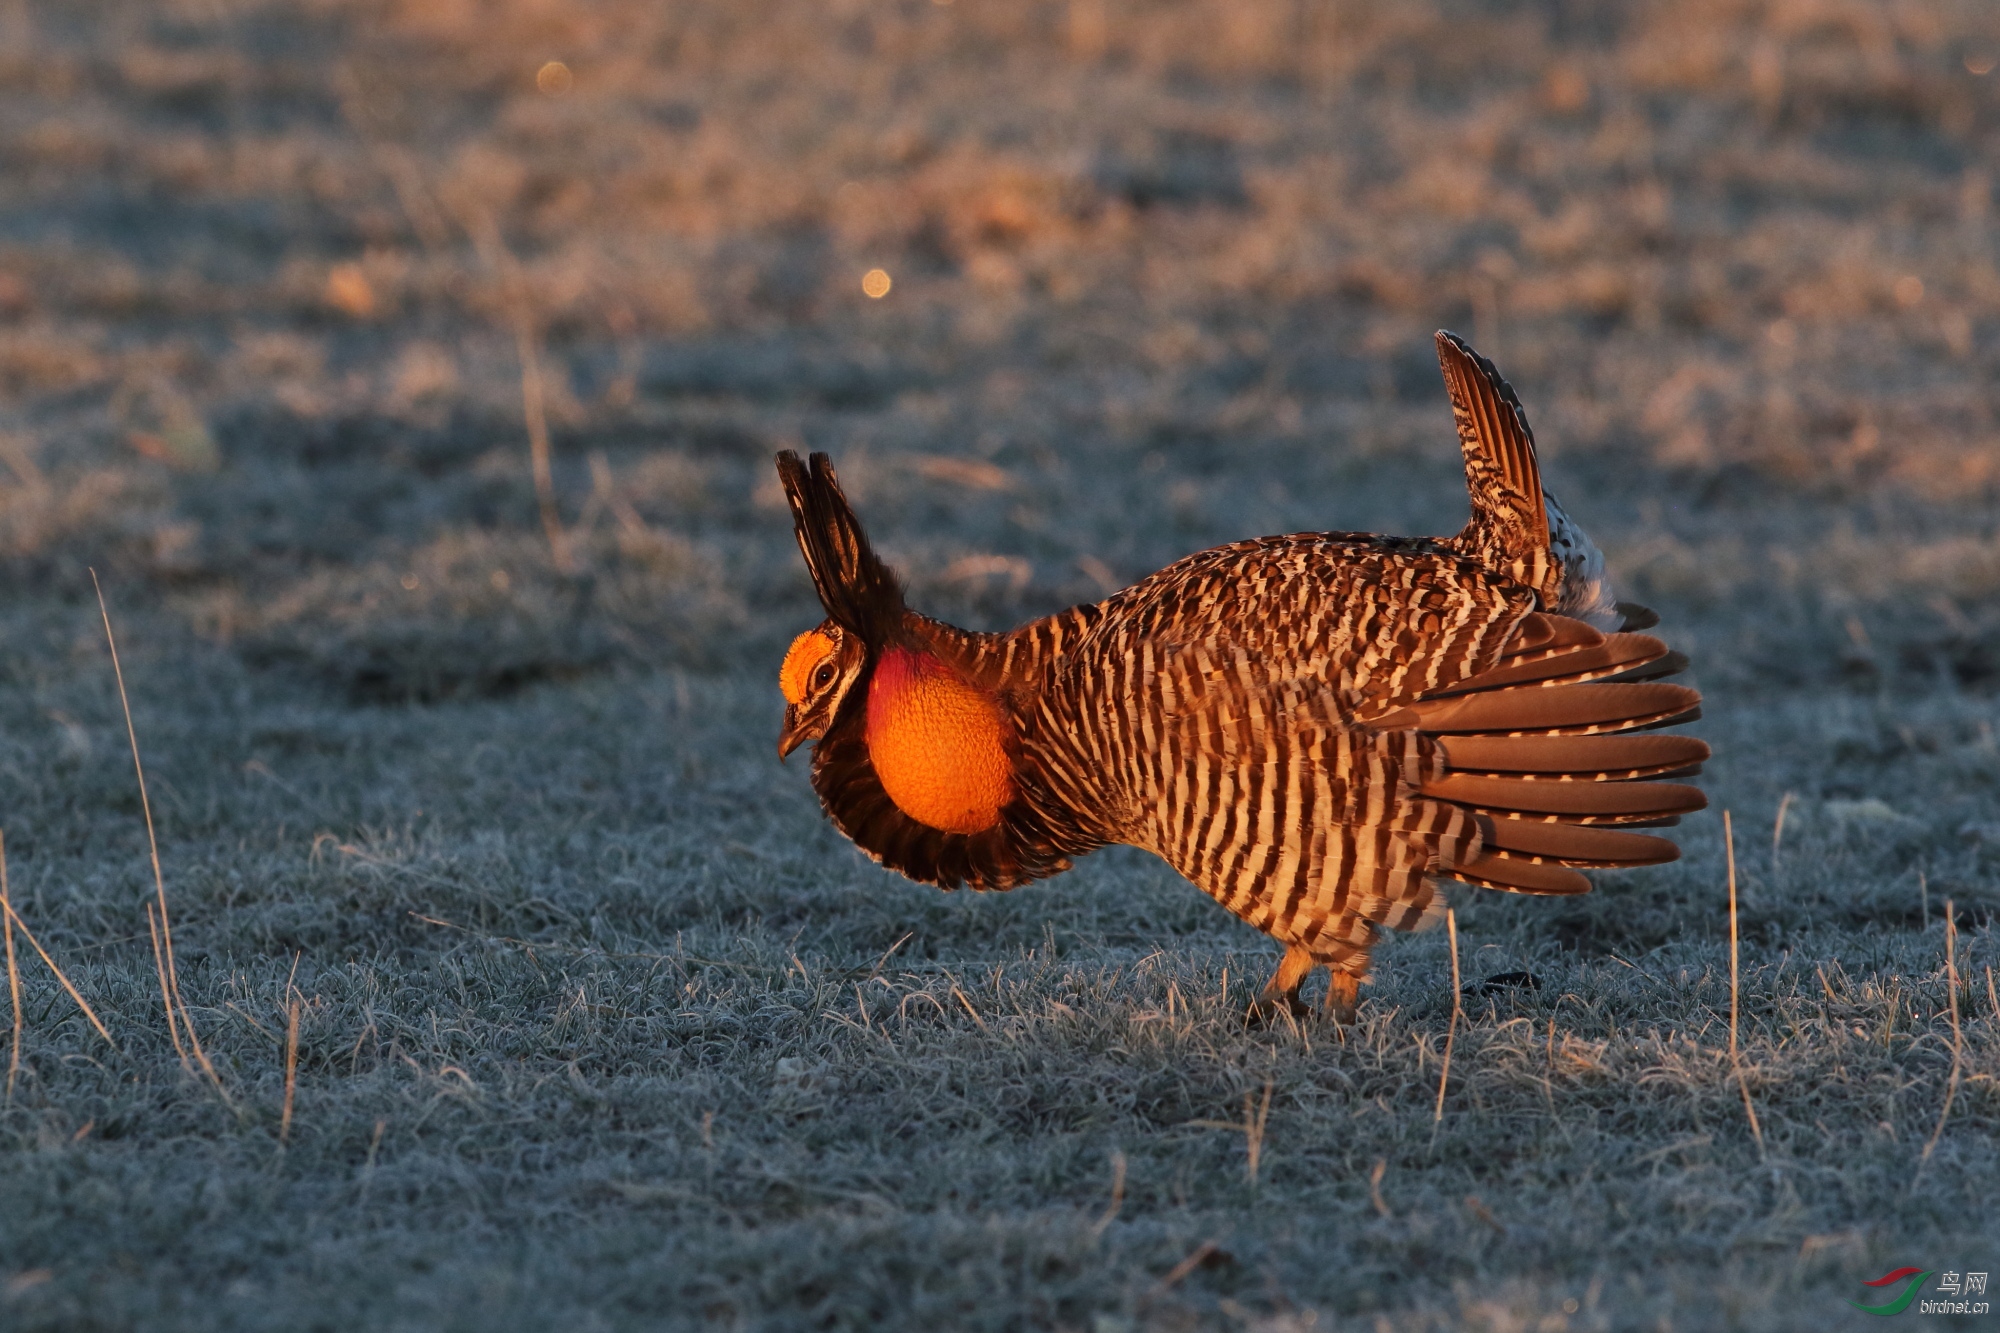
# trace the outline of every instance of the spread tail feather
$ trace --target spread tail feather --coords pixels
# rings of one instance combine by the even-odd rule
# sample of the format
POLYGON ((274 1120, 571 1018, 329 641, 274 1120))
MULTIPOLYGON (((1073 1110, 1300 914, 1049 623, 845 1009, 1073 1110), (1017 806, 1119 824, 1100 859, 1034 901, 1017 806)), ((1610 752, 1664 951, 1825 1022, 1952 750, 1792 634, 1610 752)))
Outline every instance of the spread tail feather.
POLYGON ((1644 608, 1617 605, 1604 572, 1602 554, 1542 484, 1533 434, 1517 395, 1494 365, 1458 336, 1440 329, 1434 336, 1462 447, 1472 517, 1454 545, 1536 591, 1546 609, 1574 616, 1600 628, 1640 629, 1651 623, 1644 608))
POLYGON ((1536 895, 1587 892, 1590 883, 1576 869, 1650 865, 1677 859, 1678 847, 1663 838, 1629 831, 1632 827, 1670 824, 1707 804, 1699 788, 1660 779, 1697 773, 1710 748, 1698 738, 1652 730, 1699 716, 1700 695, 1690 688, 1646 678, 1678 671, 1686 660, 1656 639, 1633 633, 1604 634, 1567 617, 1536 613, 1526 616, 1496 666, 1413 702, 1376 725, 1407 725, 1429 736, 1443 764, 1419 787, 1422 796, 1455 805, 1477 818, 1482 835, 1475 855, 1440 873, 1483 887, 1536 895))
POLYGON ((1560 575, 1550 563, 1550 529, 1533 437, 1517 395, 1488 360, 1451 332, 1440 330, 1435 336, 1440 365, 1450 397, 1463 454, 1472 518, 1464 536, 1501 570, 1508 572, 1552 602, 1552 580, 1560 575))
POLYGON ((1548 550, 1549 533, 1533 436, 1518 397, 1492 364, 1456 335, 1442 329, 1435 334, 1440 363, 1451 401, 1464 455, 1469 491, 1476 517, 1484 516, 1503 538, 1514 538, 1512 555, 1523 556, 1548 550))

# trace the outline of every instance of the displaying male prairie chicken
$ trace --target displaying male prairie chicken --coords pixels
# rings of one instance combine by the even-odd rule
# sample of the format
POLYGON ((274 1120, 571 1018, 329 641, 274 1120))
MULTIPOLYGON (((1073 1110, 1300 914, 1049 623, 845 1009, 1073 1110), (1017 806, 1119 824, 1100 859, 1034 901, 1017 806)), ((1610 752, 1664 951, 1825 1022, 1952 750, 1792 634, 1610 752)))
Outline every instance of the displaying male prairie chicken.
POLYGON ((1696 691, 1660 681, 1687 661, 1642 633, 1657 617, 1613 599, 1598 550, 1542 486, 1531 433, 1511 387, 1459 338, 1441 331, 1436 341, 1463 448, 1473 516, 1461 533, 1441 540, 1330 532, 1254 538, 1190 555, 1095 605, 1077 606, 1000 635, 965 631, 909 610, 895 574, 875 555, 824 454, 777 456, 800 547, 828 618, 793 641, 779 678, 788 705, 779 755, 816 740, 811 781, 834 824, 883 865, 940 888, 1008 889, 1068 868, 1072 857, 1113 842, 1147 848, 1286 950, 1258 1006, 1300 1008, 1299 987, 1317 965, 1331 969, 1327 1008, 1348 1021, 1381 926, 1412 930, 1441 914, 1441 880, 1529 894, 1579 894, 1593 887, 1577 867, 1631 867, 1673 860, 1679 849, 1631 827, 1668 824, 1706 804, 1697 788, 1659 779, 1695 773, 1710 751, 1699 739, 1653 731, 1699 716, 1696 691))

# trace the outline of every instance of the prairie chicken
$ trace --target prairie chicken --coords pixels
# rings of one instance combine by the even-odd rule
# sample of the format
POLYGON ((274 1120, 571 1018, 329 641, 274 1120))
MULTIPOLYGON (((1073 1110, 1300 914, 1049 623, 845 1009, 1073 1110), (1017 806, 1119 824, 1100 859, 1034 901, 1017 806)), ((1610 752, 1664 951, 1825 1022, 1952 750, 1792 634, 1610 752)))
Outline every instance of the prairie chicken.
POLYGON ((1674 860, 1675 844, 1630 828, 1668 824, 1706 804, 1699 789, 1659 779, 1696 773, 1709 748, 1696 738, 1651 732, 1699 716, 1698 692, 1659 680, 1687 662, 1639 630, 1657 622, 1650 610, 1614 601, 1598 550, 1542 486, 1530 430, 1512 388, 1459 338, 1441 331, 1436 340, 1463 450, 1473 517, 1457 536, 1434 540, 1327 531, 1245 540, 1188 556, 1097 604, 1077 606, 999 635, 962 630, 907 609, 897 578, 872 549, 825 455, 777 455, 801 550, 828 618, 793 641, 779 676, 787 708, 779 755, 816 740, 811 780, 832 822, 879 863, 939 888, 1007 889, 1068 869, 1074 856, 1114 842, 1148 849, 1286 950, 1258 1006, 1303 1011, 1299 986, 1318 965, 1330 968, 1327 1008, 1347 1022, 1382 926, 1414 930, 1442 915, 1441 880, 1527 894, 1580 894, 1593 886, 1575 867, 1629 867, 1674 860))

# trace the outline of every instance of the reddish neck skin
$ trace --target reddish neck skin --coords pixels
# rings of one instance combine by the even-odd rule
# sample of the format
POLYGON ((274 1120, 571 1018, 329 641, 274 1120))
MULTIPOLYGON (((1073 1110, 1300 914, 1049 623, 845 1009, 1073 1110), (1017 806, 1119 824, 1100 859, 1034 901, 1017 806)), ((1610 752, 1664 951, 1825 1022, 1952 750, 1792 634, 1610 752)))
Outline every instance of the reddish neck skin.
POLYGON ((905 690, 926 675, 950 675, 949 667, 933 656, 902 647, 892 647, 879 656, 871 679, 867 703, 867 733, 874 734, 885 721, 905 690))

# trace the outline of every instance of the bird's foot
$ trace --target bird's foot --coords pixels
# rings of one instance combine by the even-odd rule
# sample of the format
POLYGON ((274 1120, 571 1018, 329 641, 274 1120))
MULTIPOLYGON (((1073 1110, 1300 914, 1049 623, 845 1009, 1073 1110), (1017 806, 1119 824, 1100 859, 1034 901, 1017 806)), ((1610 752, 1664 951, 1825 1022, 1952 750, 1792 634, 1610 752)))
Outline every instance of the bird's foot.
POLYGON ((1325 1000, 1325 1011, 1341 1026, 1352 1026, 1356 1019, 1359 979, 1350 973, 1335 970, 1330 973, 1329 986, 1325 1000))
POLYGON ((1246 1023, 1256 1025, 1269 1025, 1277 1022, 1281 1014, 1288 1014, 1296 1020, 1311 1017, 1312 1007, 1302 1000, 1296 991, 1274 995, 1265 994, 1250 1005, 1246 1013, 1246 1023))
POLYGON ((1278 968, 1246 1015, 1247 1021, 1267 1023, 1275 1022, 1281 1010, 1294 1018, 1308 1018, 1311 1009, 1298 997, 1300 988, 1306 978, 1319 964, 1307 949, 1297 944, 1288 944, 1278 968))

